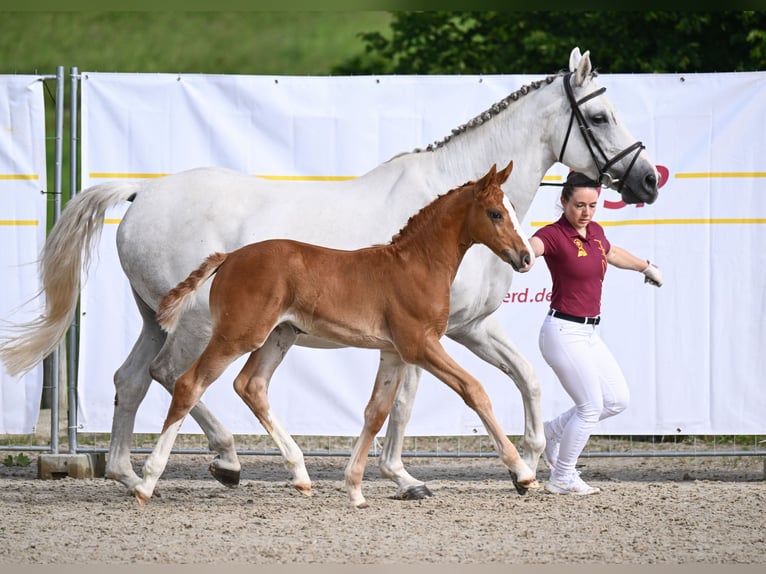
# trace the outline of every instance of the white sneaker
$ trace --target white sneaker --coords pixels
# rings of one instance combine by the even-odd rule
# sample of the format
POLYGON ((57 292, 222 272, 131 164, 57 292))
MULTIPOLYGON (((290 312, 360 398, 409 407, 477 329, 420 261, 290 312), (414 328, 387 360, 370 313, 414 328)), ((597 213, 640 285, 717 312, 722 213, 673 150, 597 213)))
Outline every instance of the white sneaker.
POLYGON ((572 476, 560 479, 553 477, 546 482, 545 489, 548 493, 567 495, 588 495, 600 492, 600 488, 592 487, 586 483, 580 478, 579 473, 572 475, 572 476))
POLYGON ((543 460, 550 470, 553 470, 557 462, 559 451, 559 441, 555 439, 549 423, 545 421, 544 426, 544 434, 546 442, 546 445, 542 455, 543 460))

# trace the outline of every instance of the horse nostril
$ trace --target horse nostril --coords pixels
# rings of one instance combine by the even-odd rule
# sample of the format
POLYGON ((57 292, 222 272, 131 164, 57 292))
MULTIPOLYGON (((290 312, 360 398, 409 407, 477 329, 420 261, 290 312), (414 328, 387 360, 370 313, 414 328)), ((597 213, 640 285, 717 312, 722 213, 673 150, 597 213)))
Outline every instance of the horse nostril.
POLYGON ((645 184, 647 188, 652 189, 656 189, 658 185, 658 179, 654 174, 650 174, 645 177, 645 184))

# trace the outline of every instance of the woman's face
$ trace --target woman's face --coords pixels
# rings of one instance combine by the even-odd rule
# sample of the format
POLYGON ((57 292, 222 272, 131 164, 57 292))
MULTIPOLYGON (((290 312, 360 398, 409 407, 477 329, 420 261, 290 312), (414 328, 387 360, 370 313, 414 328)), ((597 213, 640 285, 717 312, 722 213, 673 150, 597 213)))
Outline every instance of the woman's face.
POLYGON ((578 230, 584 229, 594 216, 599 196, 598 189, 589 187, 579 187, 574 189, 571 197, 567 200, 561 199, 565 217, 574 228, 578 230))

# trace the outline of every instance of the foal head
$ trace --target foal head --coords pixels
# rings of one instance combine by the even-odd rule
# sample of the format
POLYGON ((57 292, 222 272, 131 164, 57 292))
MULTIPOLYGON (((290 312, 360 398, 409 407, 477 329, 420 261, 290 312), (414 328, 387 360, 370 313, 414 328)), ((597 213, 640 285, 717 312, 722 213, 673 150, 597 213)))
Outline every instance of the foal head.
POLYGON ((494 164, 487 174, 475 182, 466 184, 473 187, 474 202, 467 220, 468 231, 473 241, 487 246, 500 258, 508 263, 518 272, 526 272, 531 269, 535 258, 533 251, 526 237, 522 232, 515 210, 500 187, 507 179, 513 168, 512 160, 505 169, 498 172, 494 164))

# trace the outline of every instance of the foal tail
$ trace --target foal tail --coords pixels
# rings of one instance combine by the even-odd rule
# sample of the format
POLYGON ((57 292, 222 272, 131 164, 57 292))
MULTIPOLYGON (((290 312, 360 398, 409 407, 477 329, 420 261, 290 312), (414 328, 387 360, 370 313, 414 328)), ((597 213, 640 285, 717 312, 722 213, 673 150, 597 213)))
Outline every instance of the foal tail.
POLYGON ((81 278, 87 276, 93 250, 103 228, 105 211, 123 201, 131 200, 140 189, 140 182, 108 182, 85 189, 69 201, 45 242, 38 264, 42 287, 27 303, 45 296, 45 313, 30 321, 7 327, 0 338, 0 357, 10 375, 25 374, 52 352, 64 337, 73 319, 79 294, 81 278))
POLYGON ((199 286, 215 273, 228 257, 227 253, 214 253, 206 258, 204 262, 185 279, 167 293, 161 300, 156 315, 157 322, 168 333, 174 332, 181 317, 191 305, 194 297, 199 286))

